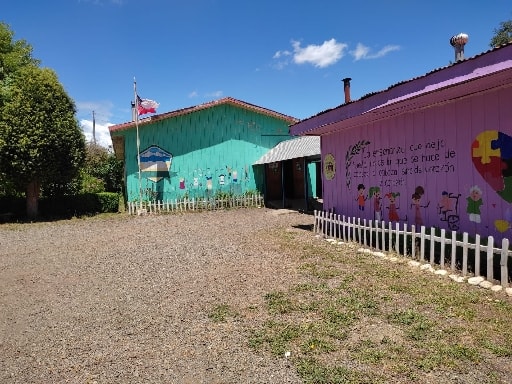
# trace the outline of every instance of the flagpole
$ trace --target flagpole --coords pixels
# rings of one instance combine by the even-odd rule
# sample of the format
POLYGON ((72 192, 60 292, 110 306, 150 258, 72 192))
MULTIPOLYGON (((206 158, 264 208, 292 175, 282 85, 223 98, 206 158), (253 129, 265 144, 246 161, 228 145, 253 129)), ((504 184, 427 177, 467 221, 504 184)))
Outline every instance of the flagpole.
POLYGON ((136 136, 137 144, 137 152, 138 174, 139 196, 139 209, 141 212, 142 208, 142 192, 141 175, 140 152, 140 141, 139 137, 138 116, 138 103, 139 103, 137 95, 136 84, 136 80, 134 76, 134 89, 135 111, 135 116, 136 132, 137 138, 136 136))

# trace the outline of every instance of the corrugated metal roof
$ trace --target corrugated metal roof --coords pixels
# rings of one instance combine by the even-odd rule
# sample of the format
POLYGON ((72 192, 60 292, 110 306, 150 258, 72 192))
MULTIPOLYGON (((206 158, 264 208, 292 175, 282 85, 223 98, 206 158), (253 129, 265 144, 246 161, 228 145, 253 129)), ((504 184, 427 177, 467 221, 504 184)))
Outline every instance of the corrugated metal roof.
POLYGON ((254 165, 263 164, 286 160, 297 158, 314 156, 316 155, 320 155, 320 136, 305 136, 284 141, 278 144, 254 163, 254 165))
MULTIPOLYGON (((202 110, 226 104, 234 105, 242 108, 283 120, 291 124, 298 122, 298 119, 269 109, 252 104, 230 97, 226 97, 221 99, 194 106, 173 111, 154 115, 146 118, 138 119, 139 127, 144 125, 153 123, 157 121, 192 113, 202 110)), ((131 121, 123 123, 109 126, 110 133, 133 128, 137 127, 135 121, 131 121)))
POLYGON ((424 75, 392 85, 384 90, 368 94, 360 98, 324 111, 303 120, 290 126, 290 134, 295 135, 302 135, 307 134, 318 135, 322 134, 319 130, 328 125, 361 116, 366 113, 393 105, 423 95, 458 86, 465 86, 469 82, 494 74, 512 69, 512 61, 509 54, 512 49, 512 43, 508 43, 475 56, 432 71, 424 75))

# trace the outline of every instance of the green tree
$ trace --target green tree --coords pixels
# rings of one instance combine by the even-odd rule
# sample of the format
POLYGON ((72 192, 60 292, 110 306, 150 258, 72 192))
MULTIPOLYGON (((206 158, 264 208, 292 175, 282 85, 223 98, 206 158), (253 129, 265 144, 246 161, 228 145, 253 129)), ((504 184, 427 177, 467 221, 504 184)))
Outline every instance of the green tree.
POLYGON ((86 157, 83 169, 83 182, 85 178, 90 186, 92 182, 92 178, 102 181, 103 185, 104 191, 109 192, 114 192, 119 193, 122 189, 123 165, 122 161, 117 160, 114 154, 108 151, 108 149, 92 142, 86 144, 86 157))
POLYGON ((3 103, 3 101, 8 94, 8 86, 13 75, 20 69, 29 65, 36 66, 40 65, 40 61, 32 57, 32 47, 24 40, 14 40, 14 34, 7 24, 0 22, 0 108, 3 103))
POLYGON ((493 48, 501 45, 506 44, 512 41, 512 20, 508 20, 500 23, 500 27, 495 29, 494 30, 494 34, 490 42, 490 47, 493 48))
POLYGON ((25 191, 27 203, 27 217, 36 218, 38 211, 38 201, 41 188, 55 183, 64 184, 76 177, 84 158, 85 148, 85 140, 75 116, 75 106, 72 100, 66 93, 54 72, 49 69, 28 65, 15 72, 9 84, 9 92, 0 111, 0 171, 21 190, 25 191))

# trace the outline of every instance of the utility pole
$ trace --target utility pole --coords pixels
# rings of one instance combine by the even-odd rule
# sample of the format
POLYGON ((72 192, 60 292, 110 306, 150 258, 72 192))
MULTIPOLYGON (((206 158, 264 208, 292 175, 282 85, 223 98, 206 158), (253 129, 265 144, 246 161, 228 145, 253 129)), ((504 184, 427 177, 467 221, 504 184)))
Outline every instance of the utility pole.
POLYGON ((96 145, 95 128, 95 113, 93 109, 92 113, 93 117, 93 126, 92 131, 93 141, 94 145, 96 145))

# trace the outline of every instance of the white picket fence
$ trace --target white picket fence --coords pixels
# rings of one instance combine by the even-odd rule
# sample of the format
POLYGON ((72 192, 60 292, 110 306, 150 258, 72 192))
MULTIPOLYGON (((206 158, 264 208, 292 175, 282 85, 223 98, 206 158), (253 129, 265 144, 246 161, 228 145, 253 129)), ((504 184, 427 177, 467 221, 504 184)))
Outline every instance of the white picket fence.
POLYGON ((188 199, 186 198, 163 201, 143 202, 128 202, 127 209, 130 215, 145 213, 166 213, 192 211, 213 210, 248 207, 261 207, 264 203, 263 196, 254 194, 250 195, 233 196, 225 199, 211 198, 188 199))
POLYGON ((423 225, 418 232, 413 224, 408 231, 408 224, 395 223, 394 228, 392 222, 376 221, 357 218, 351 218, 329 212, 314 210, 314 233, 325 237, 347 242, 357 242, 364 246, 387 252, 391 252, 428 262, 431 266, 438 265, 442 270, 448 267, 453 270, 459 270, 465 277, 470 273, 475 276, 481 276, 481 272, 484 268, 487 281, 499 280, 503 288, 509 287, 509 280, 508 263, 512 253, 509 249, 509 239, 503 238, 500 249, 494 246, 494 237, 488 236, 486 244, 482 244, 480 235, 476 235, 474 241, 469 241, 468 233, 462 233, 462 240, 457 239, 457 233, 451 230, 449 235, 445 229, 430 228, 428 231, 423 225), (501 277, 494 279, 494 272, 499 270, 501 277))

